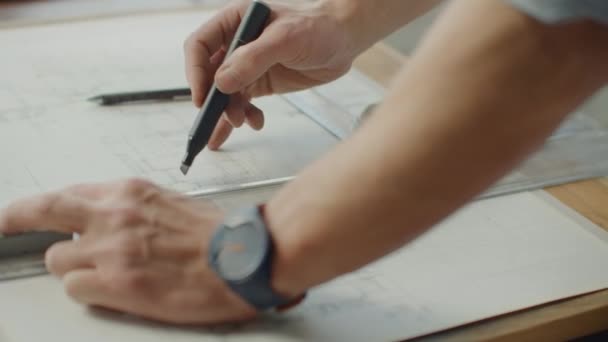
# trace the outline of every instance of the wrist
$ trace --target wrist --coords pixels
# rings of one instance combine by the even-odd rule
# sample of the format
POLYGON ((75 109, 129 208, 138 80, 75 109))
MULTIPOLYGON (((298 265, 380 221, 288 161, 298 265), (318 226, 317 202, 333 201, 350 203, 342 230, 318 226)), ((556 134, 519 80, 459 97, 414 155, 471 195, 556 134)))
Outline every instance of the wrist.
POLYGON ((373 26, 369 27, 363 23, 368 23, 365 1, 341 0, 321 0, 318 4, 321 9, 332 18, 339 26, 343 28, 348 40, 349 40, 354 51, 358 54, 370 47, 374 42, 373 26))
POLYGON ((288 296, 298 295, 310 289, 356 269, 358 260, 346 246, 350 244, 339 227, 352 225, 339 208, 341 200, 339 196, 334 196, 323 192, 323 199, 319 198, 319 193, 310 187, 310 179, 317 179, 314 169, 308 169, 308 175, 303 175, 284 187, 272 197, 265 207, 265 222, 274 242, 274 255, 272 267, 273 271, 271 282, 274 290, 288 296))
POLYGON ((272 267, 273 271, 271 279, 271 284, 274 290, 288 297, 298 296, 315 286, 328 280, 332 277, 327 275, 325 268, 329 263, 320 264, 316 255, 319 246, 323 244, 318 234, 311 234, 314 223, 315 211, 301 199, 289 195, 290 189, 285 189, 292 201, 284 201, 285 192, 273 197, 265 206, 265 222, 274 242, 274 257, 272 267))
POLYGON ((398 0, 378 0, 374 1, 364 0, 320 0, 319 5, 327 10, 331 15, 346 31, 353 44, 359 54, 364 51, 396 30, 422 15, 439 3, 442 0, 412 0, 408 1, 398 0))
POLYGON ((301 254, 298 250, 297 244, 286 229, 280 229, 279 226, 287 227, 277 215, 275 203, 271 202, 264 206, 263 215, 268 229, 272 237, 274 246, 273 251, 271 286, 276 292, 288 298, 292 298, 300 295, 310 289, 305 280, 297 276, 302 267, 301 262, 301 254))

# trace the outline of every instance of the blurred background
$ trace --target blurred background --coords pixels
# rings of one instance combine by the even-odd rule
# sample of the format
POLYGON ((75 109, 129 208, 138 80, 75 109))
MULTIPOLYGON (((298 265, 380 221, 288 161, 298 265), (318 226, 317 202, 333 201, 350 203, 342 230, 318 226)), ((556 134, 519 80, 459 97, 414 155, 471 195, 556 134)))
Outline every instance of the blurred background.
MULTIPOLYGON (((386 41, 388 44, 403 53, 407 55, 411 54, 417 44, 426 31, 431 25, 445 5, 445 0, 443 5, 439 6, 433 10, 392 35, 386 41)), ((608 87, 603 87, 605 88, 584 105, 582 109, 593 115, 596 118, 606 127, 608 127, 608 87)))
MULTIPOLYGON (((182 9, 194 6, 199 7, 216 7, 226 4, 230 0, 89 0, 39 0, 35 1, 21 0, 0 1, 0 27, 44 21, 53 21, 86 17, 95 17, 119 14, 123 15, 146 11, 164 11, 182 9)), ((422 37, 445 5, 445 0, 444 4, 395 33, 386 39, 386 43, 403 54, 411 54, 422 37)), ((605 88, 583 106, 584 110, 590 113, 608 128, 608 88, 605 88)), ((296 2, 311 1, 315 0, 282 0, 296 2)))

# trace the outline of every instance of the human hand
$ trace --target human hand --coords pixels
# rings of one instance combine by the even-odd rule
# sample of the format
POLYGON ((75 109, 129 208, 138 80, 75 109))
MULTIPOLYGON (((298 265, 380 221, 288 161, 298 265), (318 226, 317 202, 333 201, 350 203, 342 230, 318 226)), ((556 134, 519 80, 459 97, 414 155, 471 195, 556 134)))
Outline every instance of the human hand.
POLYGON ((229 289, 207 264, 207 244, 214 229, 223 216, 221 211, 208 202, 196 201, 141 180, 130 180, 114 183, 78 185, 59 191, 17 201, 0 212, 0 234, 19 233, 39 229, 80 234, 79 239, 56 243, 46 253, 46 264, 49 271, 63 280, 67 293, 80 303, 124 312, 155 320, 180 324, 211 324, 246 320, 256 316, 256 311, 229 289))
POLYGON ((219 122, 208 144, 209 148, 213 150, 219 148, 229 136, 233 127, 240 127, 245 121, 256 130, 262 129, 264 122, 264 115, 260 109, 251 104, 250 100, 255 97, 304 89, 334 80, 346 73, 358 51, 345 26, 341 24, 334 8, 325 1, 295 5, 269 3, 272 13, 267 26, 261 36, 257 40, 239 48, 222 63, 227 48, 251 0, 235 1, 223 9, 211 20, 192 33, 185 43, 186 73, 191 89, 195 106, 201 107, 214 80, 221 91, 233 95, 223 117, 219 122))

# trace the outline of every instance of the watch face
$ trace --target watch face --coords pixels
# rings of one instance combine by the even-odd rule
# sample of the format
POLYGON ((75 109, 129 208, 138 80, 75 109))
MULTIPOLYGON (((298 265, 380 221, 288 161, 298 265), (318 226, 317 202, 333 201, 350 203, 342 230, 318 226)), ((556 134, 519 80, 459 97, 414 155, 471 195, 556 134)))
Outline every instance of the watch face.
POLYGON ((262 262, 266 253, 268 241, 263 227, 260 227, 252 223, 245 223, 238 226, 225 229, 224 235, 219 247, 220 247, 216 256, 216 261, 219 271, 224 278, 233 281, 237 281, 245 279, 255 272, 262 262))

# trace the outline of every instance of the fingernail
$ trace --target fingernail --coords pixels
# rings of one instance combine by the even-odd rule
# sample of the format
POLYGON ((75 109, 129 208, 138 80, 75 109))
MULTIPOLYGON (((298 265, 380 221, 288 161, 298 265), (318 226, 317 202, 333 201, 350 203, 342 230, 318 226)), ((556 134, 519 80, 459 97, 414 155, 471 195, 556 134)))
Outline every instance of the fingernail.
POLYGON ((237 122, 231 121, 231 124, 234 126, 232 127, 239 128, 243 125, 243 122, 241 121, 239 122, 238 120, 237 122))
POLYGON ((251 120, 247 117, 245 119, 250 127, 254 130, 256 131, 260 131, 263 127, 263 125, 257 124, 255 121, 251 120))
POLYGON ((243 123, 242 120, 240 122, 236 120, 233 120, 229 115, 225 115, 225 118, 233 127, 237 128, 241 127, 243 123))

